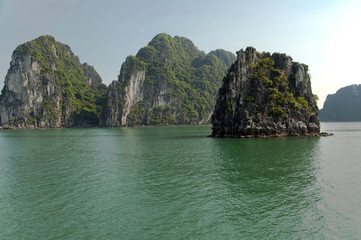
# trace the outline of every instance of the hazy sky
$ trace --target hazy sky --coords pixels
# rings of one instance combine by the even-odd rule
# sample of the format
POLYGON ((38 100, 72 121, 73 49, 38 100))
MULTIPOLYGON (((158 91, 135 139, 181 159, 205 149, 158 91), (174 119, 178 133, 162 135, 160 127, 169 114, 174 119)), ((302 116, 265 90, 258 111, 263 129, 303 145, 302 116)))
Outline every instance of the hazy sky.
POLYGON ((13 50, 20 44, 46 34, 54 36, 56 40, 69 45, 80 60, 94 66, 107 85, 113 80, 117 79, 121 65, 128 55, 135 55, 140 48, 146 45, 156 34, 164 32, 174 36, 183 36, 191 39, 198 48, 206 52, 220 48, 234 52, 251 45, 259 51, 280 52, 291 56, 294 60, 309 65, 313 92, 320 97, 319 107, 322 108, 325 97, 342 87, 352 84, 361 84, 360 64, 361 54, 361 1, 357 0, 309 0, 299 1, 263 0, 257 1, 235 0, 167 0, 17 0, 0 0, 0 87, 2 88, 13 50))

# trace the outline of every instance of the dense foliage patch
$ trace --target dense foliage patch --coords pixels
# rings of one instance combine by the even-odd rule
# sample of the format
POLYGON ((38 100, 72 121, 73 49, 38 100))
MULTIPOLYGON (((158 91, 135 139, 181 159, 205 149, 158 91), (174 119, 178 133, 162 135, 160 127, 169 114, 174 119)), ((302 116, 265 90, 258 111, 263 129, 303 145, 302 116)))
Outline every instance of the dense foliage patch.
POLYGON ((286 73, 275 67, 274 61, 265 53, 265 57, 260 60, 251 66, 251 75, 253 86, 252 90, 260 87, 266 94, 262 97, 266 99, 266 104, 261 106, 254 103, 255 98, 259 97, 259 91, 249 92, 250 96, 246 100, 247 104, 257 113, 262 113, 274 119, 283 118, 288 118, 288 114, 291 110, 300 111, 306 111, 309 115, 313 115, 312 109, 306 99, 302 97, 296 96, 289 90, 289 82, 287 78, 286 73))

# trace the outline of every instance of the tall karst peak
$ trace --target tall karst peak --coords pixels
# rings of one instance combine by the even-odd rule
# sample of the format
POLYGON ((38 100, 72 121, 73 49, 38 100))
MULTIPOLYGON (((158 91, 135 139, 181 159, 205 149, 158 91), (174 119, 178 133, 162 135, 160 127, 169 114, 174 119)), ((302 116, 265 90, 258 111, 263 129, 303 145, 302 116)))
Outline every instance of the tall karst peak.
POLYGON ((0 125, 12 125, 16 127, 30 128, 86 126, 97 126, 105 99, 106 88, 96 70, 87 64, 81 64, 78 57, 72 52, 69 46, 56 41, 51 35, 41 36, 29 42, 20 45, 14 50, 8 72, 5 78, 5 82, 0 99, 0 125))
POLYGON ((224 51, 226 58, 220 58, 214 53, 206 54, 198 49, 190 40, 184 37, 172 37, 164 32, 155 36, 148 45, 140 49, 135 56, 129 56, 123 64, 117 81, 113 82, 108 90, 106 107, 102 125, 107 126, 165 125, 172 124, 203 124, 209 122, 215 101, 217 90, 221 85, 221 81, 229 65, 224 59, 230 62, 236 59, 234 54, 224 51))

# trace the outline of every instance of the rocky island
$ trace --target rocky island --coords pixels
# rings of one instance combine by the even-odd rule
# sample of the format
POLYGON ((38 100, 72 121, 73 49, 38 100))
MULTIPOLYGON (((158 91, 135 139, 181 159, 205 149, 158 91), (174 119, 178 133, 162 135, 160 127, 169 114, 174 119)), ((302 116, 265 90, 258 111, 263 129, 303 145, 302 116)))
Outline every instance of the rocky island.
POLYGON ((45 128, 97 126, 105 100, 107 86, 102 84, 102 80, 93 67, 85 63, 81 64, 78 57, 74 55, 69 46, 56 41, 52 36, 42 36, 36 39, 18 46, 14 51, 8 72, 5 79, 5 83, 0 98, 0 125, 5 127, 24 128, 45 128))
POLYGON ((162 33, 154 37, 147 46, 141 48, 135 56, 129 56, 123 64, 117 81, 113 81, 110 85, 107 94, 107 100, 101 125, 107 127, 153 125, 205 124, 210 123, 210 119, 215 103, 217 92, 221 84, 221 80, 226 73, 229 66, 235 61, 236 57, 233 53, 218 49, 207 54, 198 49, 189 39, 182 37, 172 37, 168 34, 162 33))
POLYGON ((317 97, 312 94, 310 76, 308 73, 308 66, 304 64, 293 62, 292 58, 284 54, 276 53, 271 54, 265 52, 261 53, 249 46, 246 50, 240 50, 237 54, 237 60, 231 67, 227 75, 223 80, 223 84, 219 91, 217 100, 212 118, 212 137, 266 137, 289 136, 313 136, 326 135, 320 133, 320 124, 317 115, 319 111, 316 102, 317 97))
POLYGON ((307 65, 293 62, 291 57, 278 53, 260 53, 250 47, 237 53, 237 58, 233 53, 220 49, 206 53, 200 50, 188 39, 163 33, 156 36, 134 56, 129 56, 122 65, 118 79, 112 82, 108 88, 103 84, 101 78, 94 68, 86 63, 82 64, 67 45, 58 42, 51 36, 43 36, 19 46, 15 49, 0 97, 0 125, 4 128, 48 128, 71 127, 94 127, 98 126, 111 127, 154 125, 207 124, 212 122, 212 137, 260 137, 283 136, 320 136, 320 125, 317 115, 319 111, 316 104, 316 97, 312 94, 310 78, 307 65))
POLYGON ((19 46, 14 50, 10 65, 0 97, 0 126, 7 128, 48 128, 71 127, 94 127, 98 126, 111 127, 149 125, 209 124, 215 103, 218 90, 229 67, 237 59, 233 53, 220 49, 212 51, 207 54, 199 50, 189 39, 182 37, 172 37, 167 34, 163 33, 155 36, 148 45, 140 49, 135 56, 129 56, 122 65, 118 80, 112 82, 108 87, 102 83, 102 79, 93 67, 85 63, 81 64, 78 57, 74 55, 69 46, 56 41, 51 35, 43 36, 19 46))

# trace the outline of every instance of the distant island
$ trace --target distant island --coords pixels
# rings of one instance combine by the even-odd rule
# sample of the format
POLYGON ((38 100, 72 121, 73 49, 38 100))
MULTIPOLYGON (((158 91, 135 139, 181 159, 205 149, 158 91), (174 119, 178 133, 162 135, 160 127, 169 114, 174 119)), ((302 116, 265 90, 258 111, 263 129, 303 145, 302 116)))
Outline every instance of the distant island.
POLYGON ((347 86, 340 89, 334 94, 329 94, 327 97, 323 107, 320 111, 319 115, 320 121, 334 121, 338 122, 347 121, 361 121, 361 85, 353 85, 347 86))

